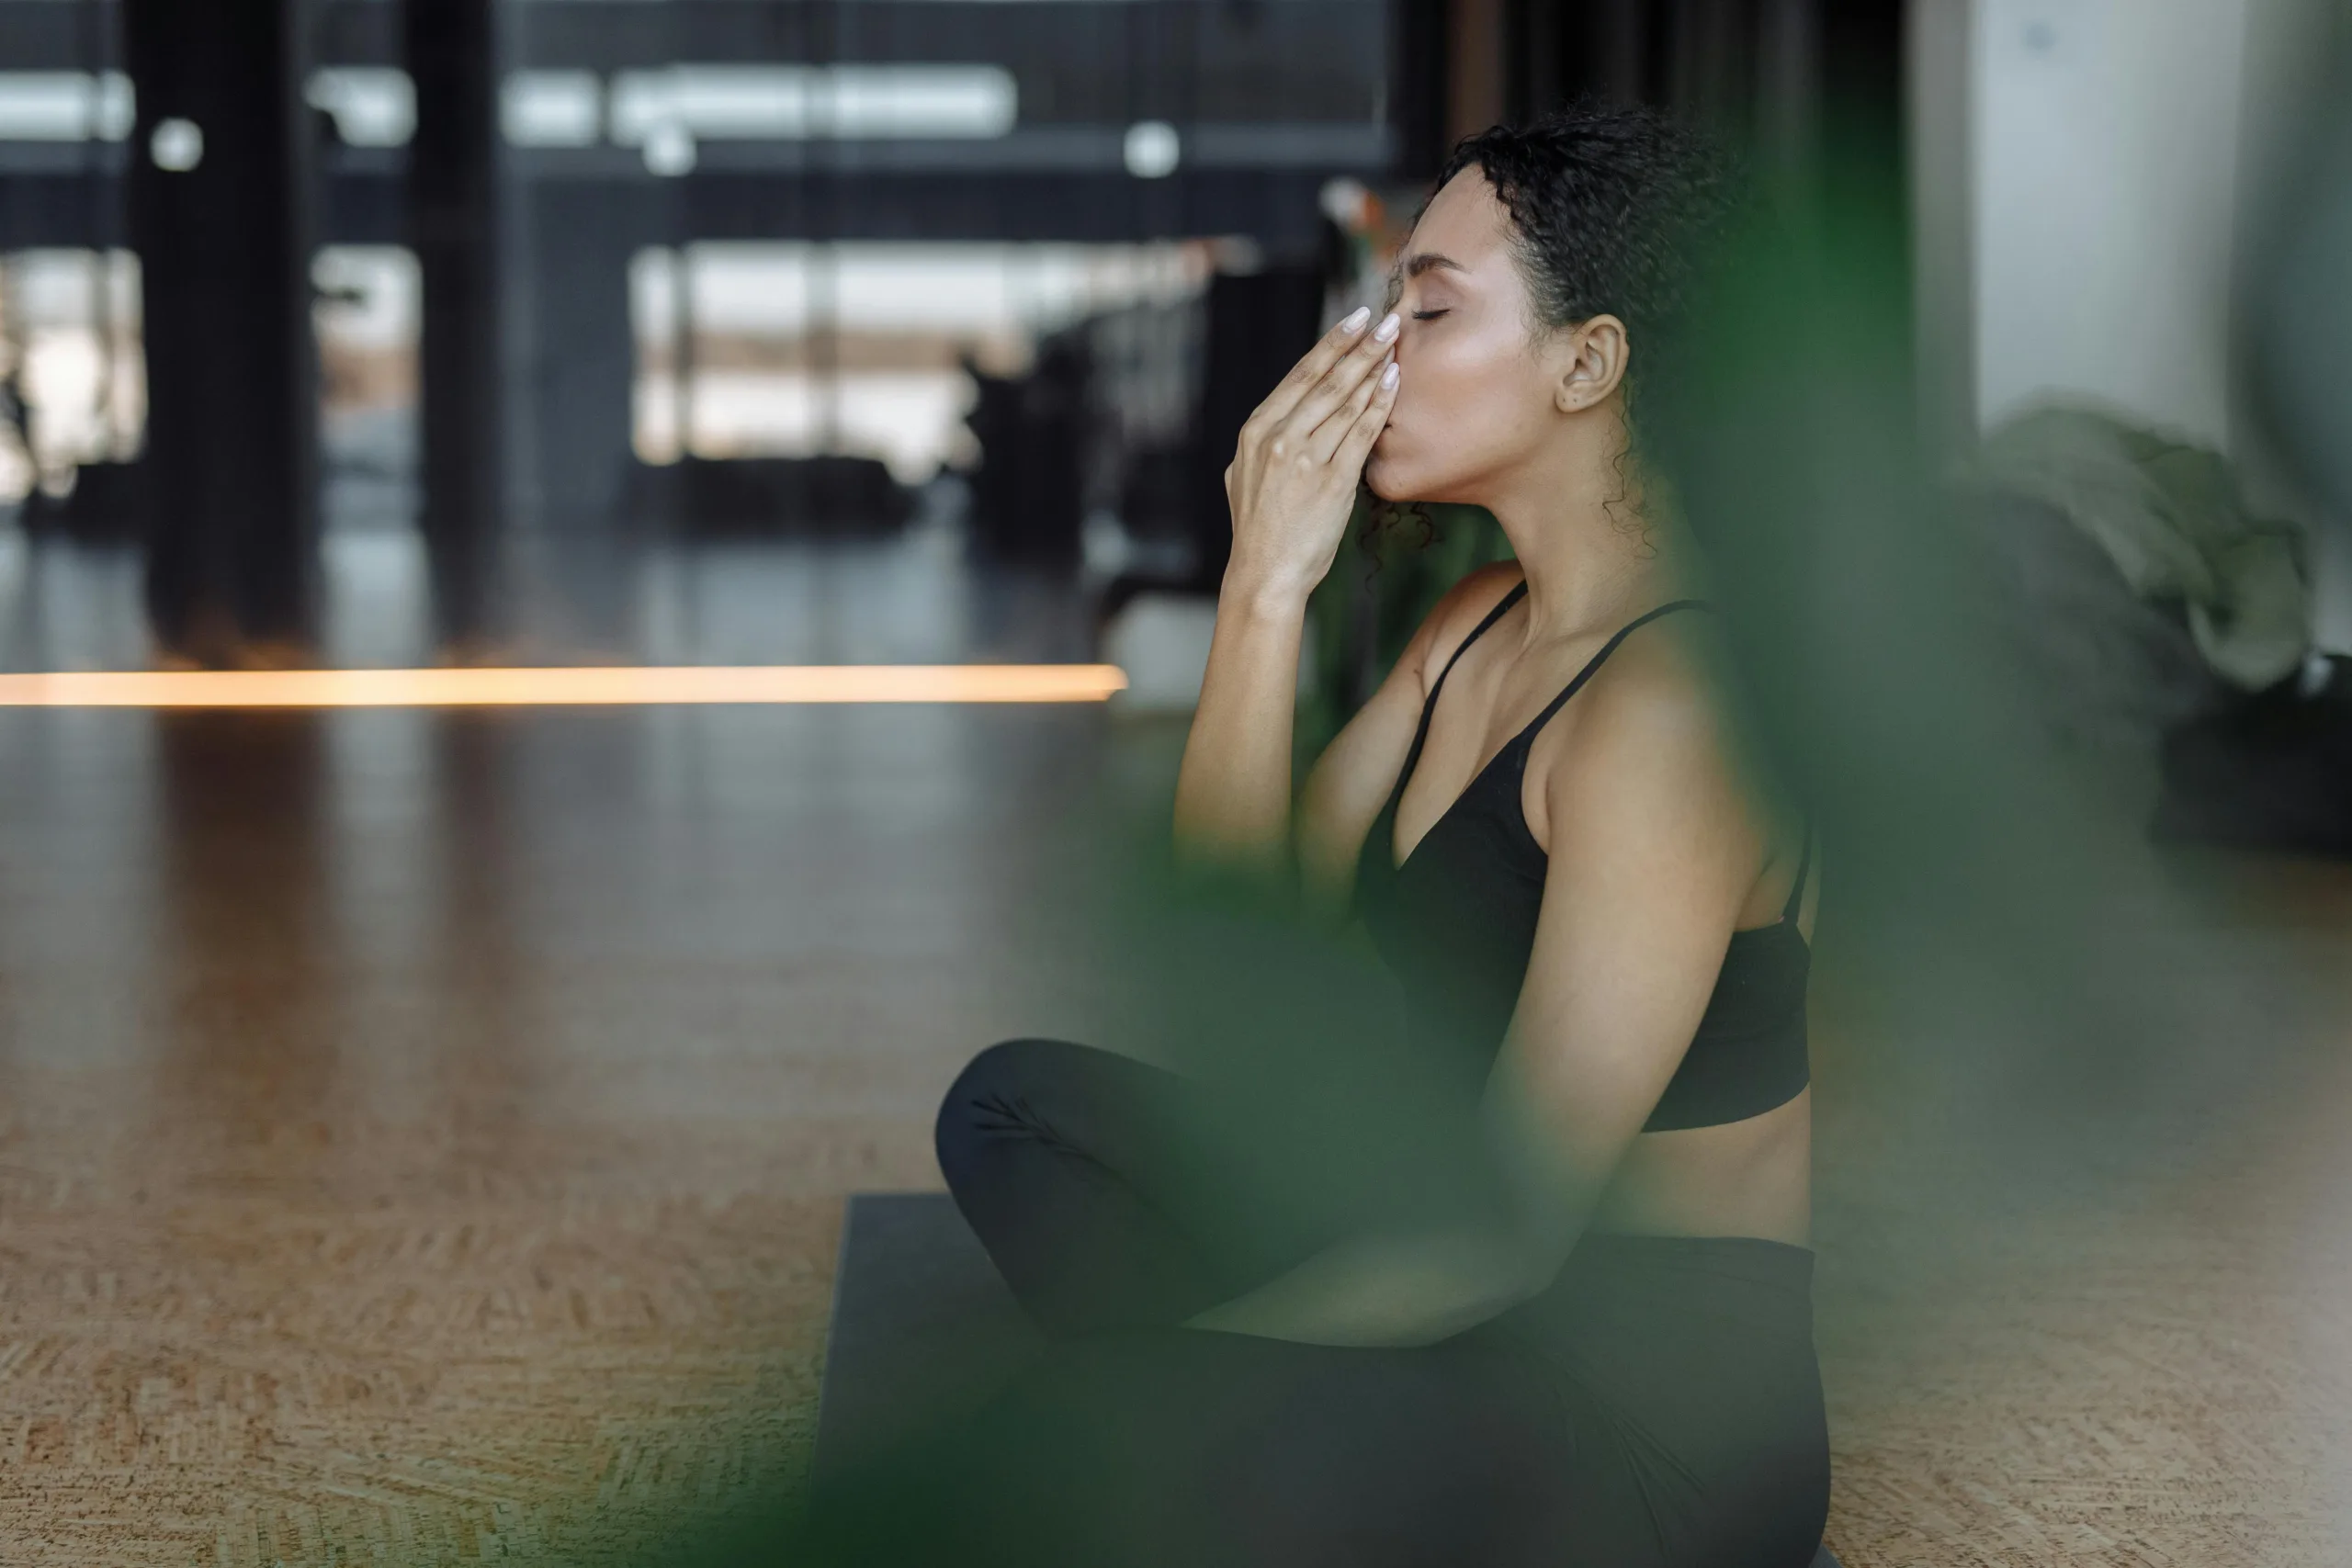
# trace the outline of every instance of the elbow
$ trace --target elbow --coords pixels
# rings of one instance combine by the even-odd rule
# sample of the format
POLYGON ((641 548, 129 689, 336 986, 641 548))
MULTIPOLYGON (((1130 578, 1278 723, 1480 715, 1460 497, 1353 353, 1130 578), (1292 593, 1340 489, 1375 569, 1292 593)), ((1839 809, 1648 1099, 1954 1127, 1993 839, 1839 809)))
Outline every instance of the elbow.
POLYGON ((1492 1239, 1494 1263, 1490 1271, 1497 1313, 1507 1311, 1540 1296, 1554 1285, 1572 1251, 1580 1226, 1555 1224, 1531 1226, 1522 1224, 1504 1226, 1492 1239))
POLYGON ((1543 1258, 1521 1254, 1498 1280, 1496 1314, 1520 1306, 1544 1293, 1557 1276, 1559 1264, 1543 1258))
POLYGON ((1422 1332, 1402 1339, 1404 1343, 1432 1344, 1496 1319, 1540 1295, 1549 1283, 1549 1276, 1510 1258, 1497 1258, 1473 1270, 1465 1270, 1456 1276, 1456 1286, 1445 1306, 1421 1325, 1422 1332))
POLYGON ((1531 1301, 1546 1291, 1558 1272, 1558 1263, 1544 1252, 1527 1246, 1521 1238, 1508 1233, 1482 1237, 1476 1245, 1481 1256, 1458 1277, 1473 1282, 1464 1303, 1471 1318, 1463 1327, 1498 1316, 1531 1301))

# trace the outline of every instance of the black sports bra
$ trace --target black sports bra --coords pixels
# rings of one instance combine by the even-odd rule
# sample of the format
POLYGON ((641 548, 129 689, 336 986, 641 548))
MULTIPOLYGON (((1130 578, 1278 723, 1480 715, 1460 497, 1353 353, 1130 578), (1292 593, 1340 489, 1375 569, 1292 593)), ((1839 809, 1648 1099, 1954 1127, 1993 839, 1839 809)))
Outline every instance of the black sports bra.
MULTIPOLYGON (((1375 945, 1403 987, 1409 1032, 1416 1044, 1449 1053, 1483 1074, 1502 1043, 1530 962, 1548 861, 1525 822, 1520 795, 1532 738, 1631 633, 1651 620, 1702 602, 1684 599, 1656 608, 1618 631, 1555 700, 1496 754, 1398 865, 1394 864, 1395 810, 1423 750, 1438 695, 1460 655, 1525 594, 1522 580, 1456 649, 1425 701, 1418 732, 1386 805, 1366 840, 1358 865, 1356 902, 1375 945)), ((1681 1061, 1643 1130, 1661 1131, 1726 1123, 1767 1111, 1796 1097, 1809 1083, 1805 1005, 1810 949, 1798 925, 1813 834, 1808 821, 1797 875, 1780 921, 1734 931, 1710 1001, 1681 1061)))

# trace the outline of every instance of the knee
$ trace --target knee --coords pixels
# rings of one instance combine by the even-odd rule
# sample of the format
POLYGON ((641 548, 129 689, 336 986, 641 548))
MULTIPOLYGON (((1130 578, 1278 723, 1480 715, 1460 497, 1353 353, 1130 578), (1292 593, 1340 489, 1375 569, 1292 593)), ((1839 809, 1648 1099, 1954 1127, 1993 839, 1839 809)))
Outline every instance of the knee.
POLYGON ((987 1143, 1018 1129, 1008 1110, 1023 1100, 1025 1087, 1035 1081, 1044 1056, 1066 1047, 1064 1043, 1039 1039, 1013 1039, 993 1044, 977 1054, 959 1073, 942 1100, 934 1122, 934 1152, 951 1190, 959 1187, 971 1171, 978 1155, 987 1143))

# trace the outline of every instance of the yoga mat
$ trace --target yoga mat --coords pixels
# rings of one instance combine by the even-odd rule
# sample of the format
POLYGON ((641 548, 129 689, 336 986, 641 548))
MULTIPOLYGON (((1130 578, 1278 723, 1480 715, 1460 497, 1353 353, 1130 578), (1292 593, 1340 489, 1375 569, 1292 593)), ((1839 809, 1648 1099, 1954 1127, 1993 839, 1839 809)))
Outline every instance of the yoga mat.
MULTIPOLYGON (((818 1487, 913 1430, 923 1419, 975 1407, 1042 1348, 1044 1341, 1004 1287, 987 1256, 945 1193, 876 1193, 852 1196, 844 1219, 820 1398, 815 1473, 818 1487)), ((1839 1568, 1825 1546, 1811 1568, 1839 1568)))
POLYGON ((1019 1307, 949 1197, 943 1193, 869 1193, 852 1196, 844 1216, 820 1393, 814 1480, 819 1488, 917 1430, 926 1419, 973 1410, 1044 1348, 1044 1339, 1019 1307))

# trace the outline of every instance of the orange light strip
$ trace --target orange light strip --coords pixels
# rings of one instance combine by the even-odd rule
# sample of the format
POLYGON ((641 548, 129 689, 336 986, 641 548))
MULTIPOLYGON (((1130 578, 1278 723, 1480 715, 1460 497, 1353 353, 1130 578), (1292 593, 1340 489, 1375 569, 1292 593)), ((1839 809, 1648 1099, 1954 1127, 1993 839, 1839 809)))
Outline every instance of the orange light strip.
POLYGON ((273 708, 591 705, 874 704, 1023 704, 1102 702, 1128 684, 1124 671, 1108 664, 1032 665, 453 668, 319 671, 77 672, 0 674, 0 707, 273 708))

